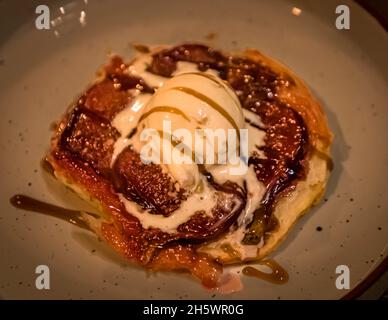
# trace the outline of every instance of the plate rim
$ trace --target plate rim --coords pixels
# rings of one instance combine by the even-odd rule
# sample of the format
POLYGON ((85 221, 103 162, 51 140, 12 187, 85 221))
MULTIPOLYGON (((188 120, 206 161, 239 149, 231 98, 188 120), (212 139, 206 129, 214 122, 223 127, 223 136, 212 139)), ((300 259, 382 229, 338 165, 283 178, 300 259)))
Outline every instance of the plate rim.
MULTIPOLYGON (((371 272, 352 289, 347 293, 340 298, 340 300, 353 300, 358 298, 364 293, 384 275, 388 270, 388 256, 386 256, 371 272)), ((374 18, 385 31, 388 32, 388 18, 378 12, 378 10, 374 7, 366 0, 353 0, 360 8, 362 10, 374 18)))

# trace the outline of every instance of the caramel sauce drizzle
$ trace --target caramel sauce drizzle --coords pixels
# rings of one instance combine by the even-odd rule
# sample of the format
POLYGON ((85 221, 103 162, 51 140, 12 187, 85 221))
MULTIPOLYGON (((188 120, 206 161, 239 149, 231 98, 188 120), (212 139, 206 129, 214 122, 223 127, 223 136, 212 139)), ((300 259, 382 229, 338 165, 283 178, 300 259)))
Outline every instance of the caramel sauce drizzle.
POLYGON ((173 90, 177 90, 193 96, 202 101, 206 103, 223 116, 233 127, 236 131, 238 138, 239 142, 240 140, 240 133, 239 128, 234 120, 229 113, 213 100, 197 91, 187 87, 175 87, 171 89, 173 90))
MULTIPOLYGON (((87 224, 83 219, 81 215, 80 211, 68 209, 53 205, 33 198, 22 194, 18 194, 13 196, 9 200, 12 206, 16 208, 39 213, 55 217, 71 223, 75 225, 84 229, 91 230, 87 224)), ((92 215, 96 216, 91 213, 87 213, 92 215)))
POLYGON ((179 109, 174 107, 168 106, 158 106, 154 107, 150 110, 141 115, 141 116, 138 121, 138 124, 152 114, 158 112, 164 112, 168 113, 177 114, 181 116, 186 120, 190 122, 190 120, 188 116, 183 112, 179 109))
POLYGON ((259 262, 260 265, 264 265, 270 268, 272 272, 269 273, 263 272, 251 266, 247 266, 243 268, 242 273, 247 276, 256 278, 267 281, 274 284, 284 284, 288 282, 289 276, 286 270, 282 267, 274 260, 267 260, 259 262))
MULTIPOLYGON (((221 82, 216 79, 215 76, 212 75, 207 73, 201 72, 186 72, 188 73, 183 73, 176 76, 192 74, 195 75, 198 75, 204 77, 210 80, 218 86, 221 87, 228 88, 233 92, 235 91, 228 82, 224 80, 221 82)), ((228 94, 232 99, 233 100, 235 100, 235 98, 227 89, 226 91, 228 94)), ((240 108, 240 105, 236 104, 237 108, 240 108)))

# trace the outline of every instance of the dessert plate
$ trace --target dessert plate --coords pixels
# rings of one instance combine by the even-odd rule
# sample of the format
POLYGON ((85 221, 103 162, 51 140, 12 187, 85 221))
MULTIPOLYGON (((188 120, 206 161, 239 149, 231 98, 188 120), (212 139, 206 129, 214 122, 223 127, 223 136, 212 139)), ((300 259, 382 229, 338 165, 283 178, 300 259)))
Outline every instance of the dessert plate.
POLYGON ((333 299, 357 296, 370 280, 386 268, 388 251, 388 198, 384 196, 386 172, 388 168, 388 151, 386 143, 388 64, 384 55, 388 50, 388 35, 375 19, 353 1, 265 1, 246 0, 237 2, 213 1, 152 1, 140 3, 136 1, 62 1, 50 5, 50 30, 36 29, 36 9, 40 2, 32 1, 21 5, 5 0, 0 3, 2 26, 0 33, 0 102, 2 108, 0 146, 2 153, 0 164, 0 231, 1 235, 0 294, 2 298, 67 299, 93 298, 102 299, 211 299, 333 299), (9 200, 13 195, 22 193, 47 202, 71 209, 90 209, 72 193, 51 178, 41 167, 41 159, 48 149, 51 134, 48 124, 60 117, 66 107, 94 76, 98 66, 106 63, 111 52, 117 53, 128 59, 134 55, 133 44, 175 44, 193 41, 205 42, 222 50, 237 51, 251 46, 282 62, 304 80, 320 100, 328 116, 330 126, 335 135, 332 151, 334 166, 324 201, 298 222, 286 240, 271 257, 289 272, 289 282, 278 285, 242 276, 243 290, 227 295, 206 291, 199 283, 182 274, 149 274, 129 264, 92 234, 61 220, 12 207, 9 200), (350 30, 336 29, 336 9, 342 3, 350 8, 350 30), (36 289, 36 267, 47 265, 50 271, 50 290, 36 289), (348 266, 350 273, 350 289, 337 289, 337 266, 348 266))

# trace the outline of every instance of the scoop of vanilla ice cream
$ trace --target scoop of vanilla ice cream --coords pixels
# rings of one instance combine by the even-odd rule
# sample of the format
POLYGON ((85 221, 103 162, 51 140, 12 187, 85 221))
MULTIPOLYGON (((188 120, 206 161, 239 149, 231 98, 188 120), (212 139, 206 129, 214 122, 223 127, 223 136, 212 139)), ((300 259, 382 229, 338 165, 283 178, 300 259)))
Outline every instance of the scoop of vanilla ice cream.
MULTIPOLYGON (((196 157, 206 163, 210 155, 206 150, 214 150, 212 157, 216 163, 222 153, 227 153, 228 139, 228 129, 234 129, 237 139, 239 129, 244 128, 245 123, 241 105, 234 91, 221 79, 213 75, 202 73, 187 73, 178 75, 165 82, 157 91, 146 105, 140 118, 140 130, 152 128, 160 132, 167 132, 166 136, 172 135, 176 144, 180 142, 186 145, 188 149, 195 150, 196 157), (218 139, 214 138, 210 132, 200 129, 210 129, 216 135, 218 130, 222 130, 224 134, 217 135, 218 139), (203 149, 196 147, 194 143, 198 143, 198 139, 203 139, 203 149), (184 132, 190 132, 191 140, 185 137, 184 132)), ((166 167, 173 177, 185 188, 196 188, 199 181, 198 167, 195 162, 194 153, 190 153, 191 163, 174 163, 175 156, 179 156, 179 150, 172 148, 172 163, 167 163, 166 167)), ((238 139, 234 145, 237 153, 238 144, 238 139)))

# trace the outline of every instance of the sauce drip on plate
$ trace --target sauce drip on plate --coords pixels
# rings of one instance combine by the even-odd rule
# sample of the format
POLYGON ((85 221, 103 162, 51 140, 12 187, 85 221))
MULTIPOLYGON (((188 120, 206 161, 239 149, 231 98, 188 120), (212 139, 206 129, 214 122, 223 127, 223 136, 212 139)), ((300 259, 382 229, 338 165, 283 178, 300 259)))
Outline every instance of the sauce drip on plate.
POLYGON ((30 211, 36 212, 62 219, 73 224, 85 229, 90 229, 86 223, 82 218, 80 211, 67 209, 44 202, 25 195, 18 194, 10 197, 10 202, 14 207, 25 210, 30 211))
POLYGON ((247 276, 252 277, 253 277, 264 280, 270 282, 274 284, 284 284, 288 282, 289 276, 286 270, 281 267, 276 261, 272 260, 267 260, 259 263, 260 265, 264 265, 270 268, 272 272, 268 273, 264 272, 257 269, 251 266, 247 266, 243 268, 242 273, 247 276))

